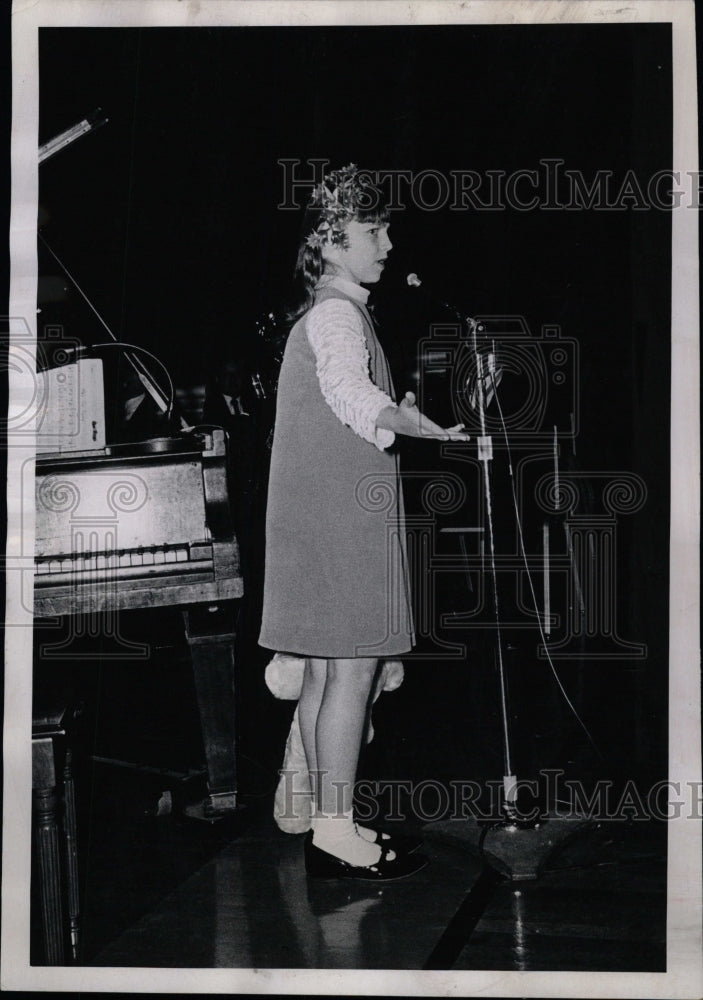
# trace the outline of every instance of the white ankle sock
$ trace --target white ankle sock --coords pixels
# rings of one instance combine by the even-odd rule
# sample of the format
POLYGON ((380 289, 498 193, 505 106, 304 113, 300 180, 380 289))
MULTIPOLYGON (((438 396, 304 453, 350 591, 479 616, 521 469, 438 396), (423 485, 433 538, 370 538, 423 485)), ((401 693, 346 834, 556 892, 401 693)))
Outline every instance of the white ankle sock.
POLYGON ((320 849, 356 866, 369 866, 375 864, 381 857, 381 846, 369 842, 358 833, 351 814, 342 816, 320 817, 313 818, 313 844, 320 849))
MULTIPOLYGON (((361 838, 369 843, 377 843, 380 847, 387 841, 391 839, 389 835, 384 832, 380 833, 373 829, 365 827, 355 821, 356 832, 361 838)), ((314 831, 315 827, 316 819, 313 815, 310 820, 310 826, 314 831)))
MULTIPOLYGON (((380 847, 387 841, 391 839, 389 835, 385 833, 380 833, 373 829, 362 826, 357 822, 355 823, 356 831, 361 838, 369 843, 377 843, 380 847)), ((315 819, 313 817, 309 823, 314 831, 315 826, 315 819)))

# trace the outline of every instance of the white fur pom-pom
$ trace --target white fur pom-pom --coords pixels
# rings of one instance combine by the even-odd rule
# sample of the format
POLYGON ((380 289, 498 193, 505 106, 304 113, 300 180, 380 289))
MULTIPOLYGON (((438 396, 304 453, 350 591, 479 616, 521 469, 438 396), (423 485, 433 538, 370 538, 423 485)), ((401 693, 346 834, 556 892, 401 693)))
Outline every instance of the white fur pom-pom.
MULTIPOLYGON (((306 658, 292 654, 277 652, 265 669, 265 680, 268 688, 275 697, 282 700, 298 700, 301 692, 306 658)), ((381 691, 394 691, 402 684, 404 677, 404 669, 401 660, 388 659, 383 661, 381 684, 376 689, 376 698, 381 691)))
POLYGON ((284 700, 298 700, 301 692, 306 659, 292 654, 277 652, 267 666, 265 670, 265 680, 268 688, 276 698, 284 700))

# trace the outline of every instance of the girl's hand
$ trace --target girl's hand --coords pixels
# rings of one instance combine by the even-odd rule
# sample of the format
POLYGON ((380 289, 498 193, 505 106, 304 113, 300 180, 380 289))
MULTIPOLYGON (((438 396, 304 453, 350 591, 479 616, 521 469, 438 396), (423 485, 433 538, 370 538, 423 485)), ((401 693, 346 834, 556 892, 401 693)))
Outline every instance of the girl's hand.
POLYGON ((449 428, 443 428, 423 414, 417 407, 415 394, 408 390, 397 407, 388 407, 381 411, 376 420, 376 426, 407 436, 448 441, 470 441, 470 436, 465 432, 463 423, 449 428))

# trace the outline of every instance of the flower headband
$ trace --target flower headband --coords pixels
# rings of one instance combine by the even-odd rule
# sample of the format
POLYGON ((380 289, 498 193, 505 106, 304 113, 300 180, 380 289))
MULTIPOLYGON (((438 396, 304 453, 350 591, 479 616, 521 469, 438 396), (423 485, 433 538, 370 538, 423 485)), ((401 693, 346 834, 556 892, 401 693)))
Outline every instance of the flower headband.
POLYGON ((364 202, 368 202, 369 194, 368 189, 361 181, 356 163, 349 165, 325 175, 322 182, 315 187, 309 207, 320 209, 322 217, 315 231, 307 237, 306 242, 309 247, 338 246, 346 248, 348 242, 345 230, 347 224, 354 216, 359 207, 365 207, 364 202))

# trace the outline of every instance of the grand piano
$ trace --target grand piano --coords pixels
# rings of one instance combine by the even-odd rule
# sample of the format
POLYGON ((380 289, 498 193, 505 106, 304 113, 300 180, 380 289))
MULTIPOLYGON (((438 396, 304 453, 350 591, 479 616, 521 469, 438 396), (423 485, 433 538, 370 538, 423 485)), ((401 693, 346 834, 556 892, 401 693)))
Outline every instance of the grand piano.
MULTIPOLYGON (((181 609, 193 670, 207 769, 207 798, 188 812, 212 821, 237 809, 234 649, 236 602, 243 592, 239 555, 228 498, 226 432, 216 427, 191 429, 180 418, 181 433, 128 443, 112 443, 106 435, 102 361, 85 357, 83 344, 65 347, 61 328, 46 324, 47 343, 38 344, 37 359, 53 356, 43 367, 44 392, 37 423, 34 613, 37 623, 67 615, 72 625, 64 648, 52 652, 69 661, 80 634, 108 635, 120 645, 119 612, 173 606, 181 609), (60 342, 49 343, 56 331, 60 342)), ((75 815, 70 756, 54 753, 65 734, 65 708, 35 686, 32 737, 32 784, 45 959, 48 964, 62 964, 66 937, 61 906, 69 908, 71 958, 78 960, 78 904, 75 815), (63 778, 64 864, 60 861, 57 787, 63 778), (62 870, 69 883, 66 893, 60 885, 62 870)), ((132 345, 121 344, 39 230, 39 240, 115 342, 100 347, 118 346, 144 388, 166 418, 172 414, 173 386, 165 366, 155 356, 132 345), (144 354, 158 366, 170 385, 171 397, 143 360, 144 354)), ((99 109, 38 148, 40 163, 108 121, 99 109)), ((140 655, 136 645, 125 642, 124 657, 140 655)))

